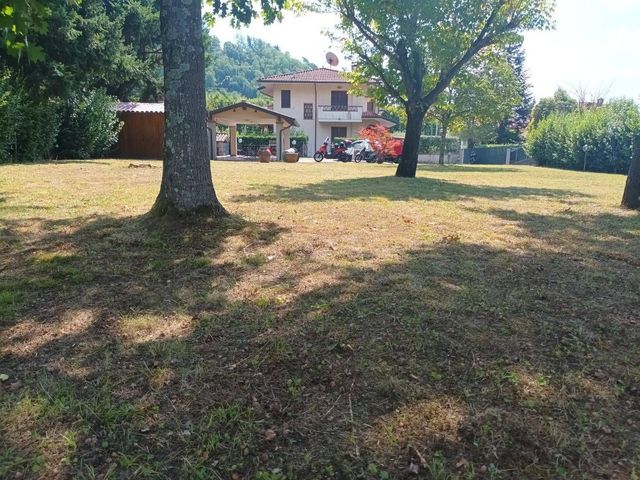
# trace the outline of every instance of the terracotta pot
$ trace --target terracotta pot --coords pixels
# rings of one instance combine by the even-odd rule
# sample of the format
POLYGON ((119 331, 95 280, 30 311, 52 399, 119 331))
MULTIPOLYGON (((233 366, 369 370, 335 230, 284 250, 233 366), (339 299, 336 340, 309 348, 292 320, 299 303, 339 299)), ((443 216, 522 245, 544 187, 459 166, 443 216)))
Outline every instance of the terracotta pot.
POLYGON ((294 163, 298 162, 299 158, 299 154, 295 153, 285 153, 284 157, 284 161, 287 163, 294 163))
POLYGON ((266 150, 261 150, 259 153, 259 162, 264 163, 269 163, 271 158, 271 154, 268 150, 264 149, 266 150))

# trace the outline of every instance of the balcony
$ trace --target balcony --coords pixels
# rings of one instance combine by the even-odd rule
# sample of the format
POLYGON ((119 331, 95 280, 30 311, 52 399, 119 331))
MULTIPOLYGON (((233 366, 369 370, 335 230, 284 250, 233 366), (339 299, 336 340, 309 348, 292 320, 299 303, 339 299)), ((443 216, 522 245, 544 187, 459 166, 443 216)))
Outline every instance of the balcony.
POLYGON ((362 121, 362 106, 330 105, 319 105, 318 108, 317 117, 319 122, 342 123, 358 123, 362 121))

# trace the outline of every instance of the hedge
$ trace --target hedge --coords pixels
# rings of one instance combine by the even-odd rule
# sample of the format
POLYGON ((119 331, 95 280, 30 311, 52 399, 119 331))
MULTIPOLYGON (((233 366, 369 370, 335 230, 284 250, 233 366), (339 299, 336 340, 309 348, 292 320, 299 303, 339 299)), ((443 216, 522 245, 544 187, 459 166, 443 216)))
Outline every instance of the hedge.
POLYGON ((24 88, 18 85, 8 76, 1 76, 0 81, 0 163, 38 161, 49 157, 55 145, 60 122, 58 105, 54 102, 47 99, 33 99, 24 88))
POLYGON ((113 107, 114 99, 108 96, 102 91, 92 91, 77 94, 64 101, 43 97, 24 87, 20 80, 0 72, 0 163, 25 162, 35 162, 53 157, 64 158, 84 158, 97 157, 108 153, 117 140, 120 125, 113 107))
POLYGON ((640 113, 636 104, 631 100, 622 99, 613 101, 604 107, 585 111, 566 114, 553 114, 543 120, 529 132, 525 146, 527 153, 542 166, 581 170, 585 168, 585 147, 586 149, 586 170, 595 172, 616 173, 627 173, 631 162, 633 139, 640 131, 640 113))
MULTIPOLYGON (((430 136, 422 135, 420 139, 419 154, 439 154, 440 151, 441 139, 439 136, 430 136)), ((457 138, 446 138, 446 153, 458 152, 460 148, 460 140, 457 138)))

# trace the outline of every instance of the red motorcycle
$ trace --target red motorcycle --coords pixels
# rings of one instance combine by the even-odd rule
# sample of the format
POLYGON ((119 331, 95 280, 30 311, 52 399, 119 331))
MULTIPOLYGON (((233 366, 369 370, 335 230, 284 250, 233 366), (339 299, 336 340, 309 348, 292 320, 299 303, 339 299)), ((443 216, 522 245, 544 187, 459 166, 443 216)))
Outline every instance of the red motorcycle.
POLYGON ((322 146, 315 152, 314 157, 315 162, 322 162, 324 158, 331 159, 336 159, 343 162, 350 161, 350 156, 347 152, 348 148, 344 141, 337 144, 331 145, 329 137, 327 137, 324 142, 322 146))

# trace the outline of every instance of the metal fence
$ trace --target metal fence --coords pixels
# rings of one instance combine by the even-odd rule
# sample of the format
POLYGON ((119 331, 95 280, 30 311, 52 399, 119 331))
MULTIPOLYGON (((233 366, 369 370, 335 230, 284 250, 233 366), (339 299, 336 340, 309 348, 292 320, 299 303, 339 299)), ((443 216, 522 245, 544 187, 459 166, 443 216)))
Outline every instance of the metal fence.
POLYGON ((522 146, 517 145, 511 146, 499 146, 479 147, 468 149, 462 149, 463 164, 497 165, 530 163, 530 160, 522 146))

